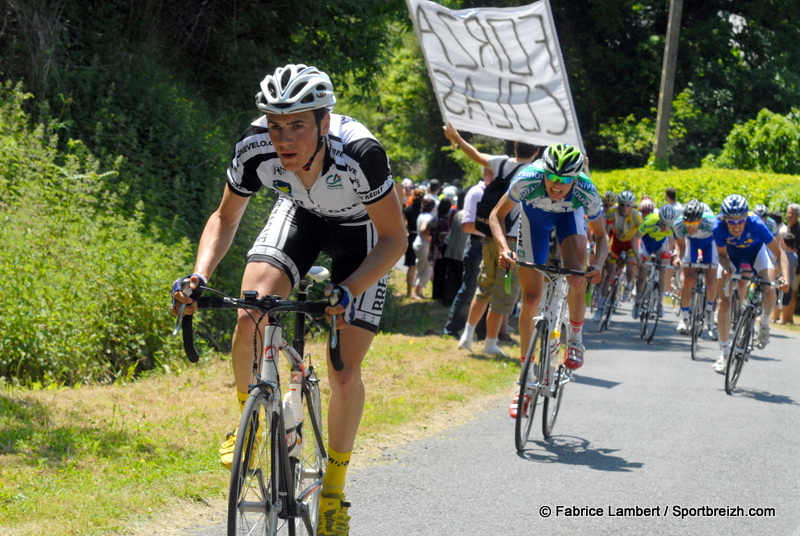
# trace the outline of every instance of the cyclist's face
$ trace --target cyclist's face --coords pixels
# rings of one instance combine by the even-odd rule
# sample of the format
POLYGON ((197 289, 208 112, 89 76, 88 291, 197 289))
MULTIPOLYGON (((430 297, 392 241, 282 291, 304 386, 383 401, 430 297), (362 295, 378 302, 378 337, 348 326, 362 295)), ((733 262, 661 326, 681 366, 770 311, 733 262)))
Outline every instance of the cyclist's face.
POLYGON ((620 203, 619 205, 618 203, 619 210, 621 215, 626 216, 630 213, 632 209, 632 205, 620 203))
POLYGON ((560 182, 552 181, 545 177, 545 185, 547 193, 551 200, 556 201, 563 199, 568 195, 572 188, 575 181, 568 184, 564 184, 560 182))
POLYGON ((331 116, 326 114, 321 123, 319 133, 313 112, 306 111, 286 115, 268 114, 268 122, 269 134, 283 167, 290 172, 300 171, 309 160, 316 150, 319 136, 327 133, 331 116))
POLYGON ((735 237, 739 237, 743 232, 745 228, 746 220, 745 218, 737 218, 732 220, 728 219, 725 219, 725 222, 730 233, 735 237))

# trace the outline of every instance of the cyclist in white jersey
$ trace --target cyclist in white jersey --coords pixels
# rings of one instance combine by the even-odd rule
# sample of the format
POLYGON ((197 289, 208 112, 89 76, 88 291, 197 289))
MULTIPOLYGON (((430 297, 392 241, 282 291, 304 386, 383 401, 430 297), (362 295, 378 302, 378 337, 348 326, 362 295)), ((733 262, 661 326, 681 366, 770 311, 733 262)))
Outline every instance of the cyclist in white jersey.
MULTIPOLYGON (((201 237, 191 287, 206 283, 229 248, 251 195, 264 185, 279 195, 264 229, 249 252, 241 290, 255 290, 261 295, 279 295, 285 298, 323 251, 331 256, 332 283, 324 291, 329 295, 335 286, 343 293, 338 305, 328 308, 328 314, 337 314, 345 322, 339 339, 344 369, 335 372, 329 361, 328 374, 331 392, 328 407, 329 460, 320 495, 319 535, 348 533, 350 524, 344 492, 346 472, 364 406, 364 388, 361 378, 361 363, 375 335, 387 290, 386 274, 407 249, 406 233, 385 150, 363 125, 348 117, 331 113, 336 99, 329 76, 313 67, 290 64, 266 76, 256 97, 257 108, 265 114, 253 122, 236 145, 227 174, 227 184, 219 208, 211 215, 201 237)), ((232 356, 237 396, 243 406, 251 382, 255 321, 245 312, 240 312, 233 341, 232 356)), ((222 463, 230 467, 235 431, 220 451, 222 463)), ((190 304, 192 299, 173 289, 177 301, 190 304)))
MULTIPOLYGON (((706 324, 709 328, 709 332, 713 334, 713 312, 714 304, 717 294, 717 280, 716 276, 718 261, 718 252, 713 239, 713 232, 719 222, 708 205, 693 198, 683 208, 682 214, 672 226, 678 249, 677 268, 684 264, 700 262, 698 257, 702 255, 702 264, 709 264, 711 268, 703 269, 706 287, 706 302, 705 306, 706 324)), ((684 278, 681 293, 681 316, 676 330, 682 334, 687 334, 689 330, 689 318, 692 289, 698 276, 698 271, 692 268, 683 267, 684 278)))
MULTIPOLYGON (((585 295, 587 280, 597 284, 601 278, 601 269, 608 253, 608 242, 605 230, 601 199, 592 181, 583 173, 584 155, 576 148, 562 143, 546 147, 542 158, 519 171, 504 195, 491 214, 490 221, 500 254, 499 264, 503 268, 512 268, 517 261, 540 264, 546 263, 549 249, 549 236, 552 229, 556 228, 563 268, 586 271, 586 277, 568 276, 569 290, 567 299, 570 319, 565 366, 575 370, 584 363, 582 333, 586 306, 585 295), (522 203, 522 219, 515 253, 511 251, 505 237, 504 218, 518 203, 522 203), (597 239, 595 265, 586 267, 587 223, 585 213, 597 239)), ((519 276, 522 292, 522 305, 519 321, 521 349, 526 349, 533 334, 534 321, 542 296, 544 277, 541 272, 521 266, 519 276)))

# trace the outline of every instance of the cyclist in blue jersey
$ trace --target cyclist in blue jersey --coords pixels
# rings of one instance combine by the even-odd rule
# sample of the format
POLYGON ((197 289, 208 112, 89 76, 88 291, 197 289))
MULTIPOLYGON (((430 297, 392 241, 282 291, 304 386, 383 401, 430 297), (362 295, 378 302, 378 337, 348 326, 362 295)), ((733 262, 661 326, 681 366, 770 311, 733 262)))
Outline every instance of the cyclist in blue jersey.
MULTIPOLYGON (((747 201, 742 195, 734 194, 726 197, 722 203, 720 217, 722 221, 714 230, 713 235, 719 253, 719 263, 718 276, 722 278, 718 310, 719 343, 722 354, 714 365, 714 370, 721 374, 725 373, 730 346, 729 336, 730 326, 729 310, 731 302, 729 293, 725 291, 733 274, 742 271, 755 271, 761 278, 771 281, 775 281, 775 268, 768 252, 778 259, 783 273, 788 273, 788 262, 784 252, 759 216, 750 214, 747 201)), ((774 287, 766 287, 764 292, 763 313, 760 322, 758 345, 763 348, 769 341, 769 317, 776 303, 776 293, 774 287)), ((740 295, 744 295, 746 281, 742 280, 739 287, 740 295)), ((785 292, 788 288, 788 284, 784 282, 780 288, 785 292)))
MULTIPOLYGON (((344 492, 346 472, 364 407, 364 388, 361 378, 361 364, 377 330, 387 290, 387 274, 407 248, 406 232, 385 149, 362 124, 348 117, 332 113, 335 98, 330 77, 312 66, 289 64, 264 77, 255 103, 263 115, 252 123, 236 145, 227 174, 227 184, 218 209, 211 215, 201 237, 191 287, 203 286, 227 252, 252 194, 264 186, 278 195, 265 227, 249 252, 241 290, 255 290, 261 295, 277 295, 286 298, 323 251, 331 256, 331 280, 341 293, 340 302, 326 311, 343 319, 340 341, 343 370, 337 371, 329 365, 330 398, 328 406, 328 462, 321 489, 318 535, 346 535, 350 529, 344 492)), ((232 346, 232 359, 237 396, 242 406, 247 399, 249 385, 253 383, 252 367, 258 320, 243 310, 239 315, 232 346)), ((236 431, 220 449, 222 464, 231 466, 236 431)), ((175 287, 172 294, 178 302, 192 304, 193 298, 186 295, 175 287)), ((186 311, 189 315, 196 309, 193 303, 186 311)), ((330 284, 324 291, 329 295, 333 289, 330 284)))
MULTIPOLYGON (((693 198, 683 208, 682 214, 673 225, 673 230, 678 248, 678 256, 676 263, 678 269, 684 263, 699 263, 702 256, 702 263, 712 265, 704 271, 706 287, 706 302, 705 307, 706 323, 713 335, 713 308, 717 293, 717 284, 716 274, 718 262, 718 253, 713 238, 713 232, 719 222, 708 205, 693 198)), ((698 273, 694 268, 683 267, 684 278, 681 290, 681 316, 677 329, 680 334, 688 334, 688 329, 691 295, 698 273)))
MULTIPOLYGON (((584 363, 584 347, 582 341, 582 332, 586 307, 585 298, 587 278, 594 284, 601 280, 601 269, 608 254, 608 244, 600 196, 590 178, 583 171, 585 157, 577 148, 562 143, 546 147, 541 160, 536 161, 520 170, 491 214, 490 223, 500 252, 499 263, 502 268, 512 268, 517 261, 540 264, 547 263, 550 231, 555 228, 563 267, 574 270, 586 270, 586 277, 568 276, 569 290, 567 299, 570 319, 565 367, 578 369, 584 363), (505 237, 504 218, 519 202, 522 206, 522 219, 515 253, 511 250, 505 237), (595 265, 586 267, 587 247, 587 219, 597 239, 595 265)), ((519 321, 521 350, 527 349, 533 333, 534 321, 542 295, 545 277, 538 271, 520 265, 519 276, 522 293, 522 305, 519 321)))

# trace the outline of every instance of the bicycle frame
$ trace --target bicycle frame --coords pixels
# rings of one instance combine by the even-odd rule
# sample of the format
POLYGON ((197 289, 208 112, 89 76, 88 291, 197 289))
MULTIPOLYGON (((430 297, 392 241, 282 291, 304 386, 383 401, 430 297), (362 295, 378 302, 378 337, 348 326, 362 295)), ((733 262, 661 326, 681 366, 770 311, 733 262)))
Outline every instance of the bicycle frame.
POLYGON ((543 409, 542 430, 545 438, 550 437, 559 411, 564 386, 574 379, 572 373, 558 360, 558 368, 553 367, 553 351, 559 354, 566 341, 566 320, 568 316, 567 294, 568 288, 567 275, 577 275, 584 276, 585 272, 568 270, 558 267, 559 260, 547 265, 521 264, 541 271, 545 277, 543 296, 539 309, 540 314, 534 317, 534 332, 529 343, 520 375, 517 403, 517 417, 515 421, 515 444, 518 451, 522 451, 528 439, 539 395, 543 397, 543 409))
MULTIPOLYGON (((767 281, 757 275, 747 276, 740 274, 733 274, 730 282, 741 280, 746 280, 750 282, 745 298, 746 302, 742 308, 738 324, 736 328, 727 362, 725 377, 725 390, 727 394, 731 395, 738 381, 744 362, 748 361, 755 344, 756 336, 756 319, 763 314, 764 286, 779 287, 780 283, 767 281)), ((730 288, 726 287, 725 292, 729 294, 730 288)))
MULTIPOLYGON (((301 280, 296 301, 282 300, 278 295, 259 298, 256 292, 244 291, 242 300, 224 296, 197 298, 198 307, 255 310, 263 315, 255 323, 266 317, 267 322, 262 331, 256 328, 256 338, 263 333, 263 351, 253 359, 254 380, 243 409, 234 446, 228 512, 228 534, 237 536, 256 532, 260 534, 314 534, 316 529, 318 498, 327 457, 322 439, 321 403, 317 378, 313 366, 303 358, 306 314, 321 314, 331 302, 309 302, 307 291, 311 281, 301 280), (283 337, 283 328, 277 316, 282 312, 295 312, 295 336, 291 346, 283 337), (288 360, 291 378, 287 395, 283 397, 278 362, 281 354, 288 360)), ((184 328, 184 346, 188 356, 198 357, 193 345, 191 315, 179 320, 184 328)), ((317 281, 327 279, 327 270, 312 269, 308 276, 317 281)), ((336 338, 331 334, 331 359, 335 360, 336 338)))

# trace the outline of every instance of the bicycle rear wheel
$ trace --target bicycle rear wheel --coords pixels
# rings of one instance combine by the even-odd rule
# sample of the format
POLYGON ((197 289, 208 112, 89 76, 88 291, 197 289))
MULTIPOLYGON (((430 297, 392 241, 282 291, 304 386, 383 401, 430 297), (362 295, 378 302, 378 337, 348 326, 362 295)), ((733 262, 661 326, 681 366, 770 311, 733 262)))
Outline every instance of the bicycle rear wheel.
POLYGON ((705 310, 705 297, 703 292, 693 292, 690 310, 690 321, 689 326, 691 338, 691 359, 696 361, 698 341, 703 329, 705 310))
POLYGON ((517 409, 517 415, 515 421, 515 445, 518 452, 523 451, 528 440, 537 402, 538 402, 539 390, 535 383, 539 381, 538 372, 542 351, 547 352, 548 334, 547 327, 543 321, 538 321, 535 327, 534 336, 529 346, 520 376, 517 409))
POLYGON ((729 354, 725 378, 725 392, 730 395, 735 388, 739 378, 744 362, 749 357, 751 340, 753 335, 755 323, 755 313, 753 307, 747 307, 741 316, 732 342, 731 349, 729 354))
POLYGON ((327 459, 322 434, 321 409, 321 400, 318 379, 312 368, 303 384, 303 422, 298 432, 302 440, 300 454, 296 459, 292 457, 292 463, 295 485, 296 512, 295 523, 295 534, 312 536, 316 528, 318 518, 319 498, 321 487, 321 480, 325 472, 327 459))
POLYGON ((646 328, 645 339, 647 343, 650 343, 653 339, 658 324, 660 308, 664 306, 661 302, 661 292, 659 282, 654 282, 651 288, 649 300, 650 306, 647 311, 647 316, 648 316, 646 328))
POLYGON ((280 480, 277 459, 277 438, 282 438, 282 433, 278 433, 278 416, 274 399, 263 390, 257 389, 252 392, 243 409, 234 449, 230 483, 228 515, 228 536, 242 536, 252 534, 266 534, 273 535, 277 533, 282 503, 279 494, 280 480))

